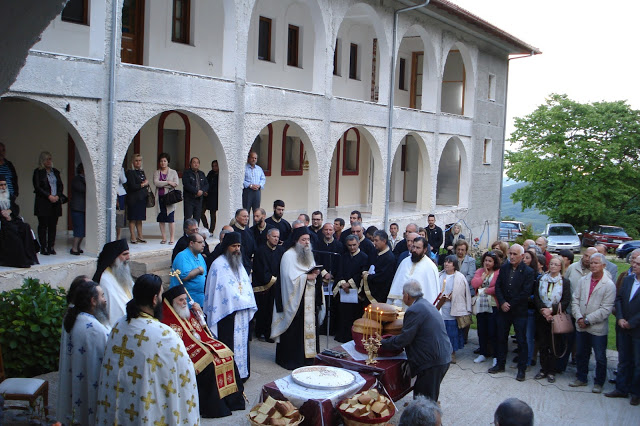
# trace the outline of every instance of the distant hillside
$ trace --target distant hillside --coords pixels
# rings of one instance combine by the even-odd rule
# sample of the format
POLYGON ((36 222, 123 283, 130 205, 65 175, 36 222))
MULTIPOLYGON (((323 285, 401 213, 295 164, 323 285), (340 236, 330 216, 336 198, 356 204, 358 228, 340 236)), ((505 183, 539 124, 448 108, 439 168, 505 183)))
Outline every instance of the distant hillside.
POLYGON ((528 185, 528 183, 521 183, 509 184, 505 182, 509 186, 503 186, 501 205, 501 212, 502 216, 511 216, 516 218, 516 220, 524 222, 526 224, 532 224, 534 231, 539 232, 543 232, 546 224, 550 221, 546 216, 542 215, 537 209, 526 209, 522 212, 522 207, 520 202, 514 203, 510 198, 513 193, 518 189, 528 185))

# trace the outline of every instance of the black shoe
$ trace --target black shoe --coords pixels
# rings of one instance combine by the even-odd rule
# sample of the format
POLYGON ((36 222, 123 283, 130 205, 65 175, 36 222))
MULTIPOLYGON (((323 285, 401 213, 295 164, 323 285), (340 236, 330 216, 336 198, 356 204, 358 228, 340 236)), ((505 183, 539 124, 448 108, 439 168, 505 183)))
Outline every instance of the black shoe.
POLYGON ((514 363, 518 363, 519 361, 519 356, 515 356, 517 357, 514 357, 513 362, 514 363))
POLYGON ((50 255, 55 255, 57 254, 53 247, 50 247, 48 251, 50 255))
POLYGON ((270 338, 265 338, 264 340, 268 343, 275 343, 275 340, 274 340, 270 338))
POLYGON ((472 352, 475 354, 480 354, 480 348, 478 348, 472 352))
POLYGON ((525 371, 523 370, 519 370, 516 377, 516 380, 521 382, 525 381, 525 371))
POLYGON ((257 339, 262 342, 266 341, 265 340, 265 337, 263 336, 257 336, 257 339))
POLYGON ((609 381, 608 379, 609 383, 614 384, 616 384, 616 379, 609 379, 609 381))
POLYGON ((81 252, 79 251, 75 251, 72 249, 70 249, 70 254, 72 255, 79 256, 81 252))
POLYGON ((624 398, 628 397, 628 394, 618 390, 619 389, 615 389, 612 391, 604 394, 604 396, 610 398, 624 398))
POLYGON ((494 374, 502 372, 505 372, 505 370, 504 366, 502 366, 496 365, 496 366, 489 368, 488 371, 489 374, 494 374))
POLYGON ((48 249, 44 248, 41 248, 40 253, 40 254, 44 255, 48 255, 50 254, 48 249))
POLYGON ((531 366, 535 366, 537 362, 535 359, 532 359, 531 364, 531 366))

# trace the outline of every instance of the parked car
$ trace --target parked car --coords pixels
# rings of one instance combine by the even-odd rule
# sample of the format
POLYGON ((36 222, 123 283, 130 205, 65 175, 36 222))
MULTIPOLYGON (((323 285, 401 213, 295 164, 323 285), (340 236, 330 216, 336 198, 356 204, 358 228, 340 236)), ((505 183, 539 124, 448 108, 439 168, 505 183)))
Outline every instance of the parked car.
POLYGON ((621 243, 616 250, 616 255, 620 258, 625 259, 628 264, 630 261, 630 257, 631 253, 636 249, 640 249, 640 240, 634 240, 621 243))
POLYGON ((517 221, 500 221, 500 240, 505 241, 515 241, 516 238, 521 235, 524 228, 524 223, 517 221))
POLYGON ((616 249, 621 244, 632 239, 630 238, 622 227, 603 225, 597 225, 590 230, 586 230, 583 235, 582 241, 583 247, 590 247, 599 244, 604 244, 609 249, 616 249))
POLYGON ((548 242, 547 249, 550 252, 558 252, 564 249, 572 250, 575 253, 579 253, 581 242, 578 234, 572 225, 567 223, 551 223, 546 225, 545 231, 542 236, 546 237, 548 242))

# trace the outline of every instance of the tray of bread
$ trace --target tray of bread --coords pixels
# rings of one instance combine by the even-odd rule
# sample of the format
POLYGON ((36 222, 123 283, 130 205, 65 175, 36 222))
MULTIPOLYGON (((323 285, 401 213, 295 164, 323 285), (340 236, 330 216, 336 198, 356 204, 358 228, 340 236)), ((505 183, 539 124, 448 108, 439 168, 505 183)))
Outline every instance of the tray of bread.
POLYGON ((358 393, 351 397, 343 400, 337 406, 338 410, 347 426, 354 426, 372 424, 382 424, 387 422, 394 416, 396 409, 394 403, 388 398, 380 393, 375 389, 370 389, 365 391, 358 393))
POLYGON ((292 380, 297 384, 308 388, 319 389, 339 389, 350 385, 354 383, 356 379, 352 372, 348 370, 340 368, 328 366, 310 366, 298 368, 291 373, 292 380))
POLYGON ((247 416, 251 424, 255 426, 269 425, 280 426, 292 426, 299 425, 305 419, 290 401, 284 401, 276 400, 269 395, 264 402, 253 407, 247 416))

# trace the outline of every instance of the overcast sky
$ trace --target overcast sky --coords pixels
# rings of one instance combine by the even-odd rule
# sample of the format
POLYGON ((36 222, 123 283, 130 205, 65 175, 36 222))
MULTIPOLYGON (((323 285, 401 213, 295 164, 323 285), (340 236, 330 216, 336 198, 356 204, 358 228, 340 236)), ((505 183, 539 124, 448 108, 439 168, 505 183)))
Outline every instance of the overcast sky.
POLYGON ((626 100, 635 109, 640 109, 640 84, 636 81, 640 59, 637 49, 640 31, 640 0, 611 0, 607 1, 579 0, 539 0, 535 1, 513 0, 452 0, 453 2, 531 45, 540 49, 543 54, 523 59, 511 60, 509 77, 508 102, 507 137, 513 129, 513 117, 521 117, 530 113, 551 93, 565 93, 572 99, 583 102, 626 100))

